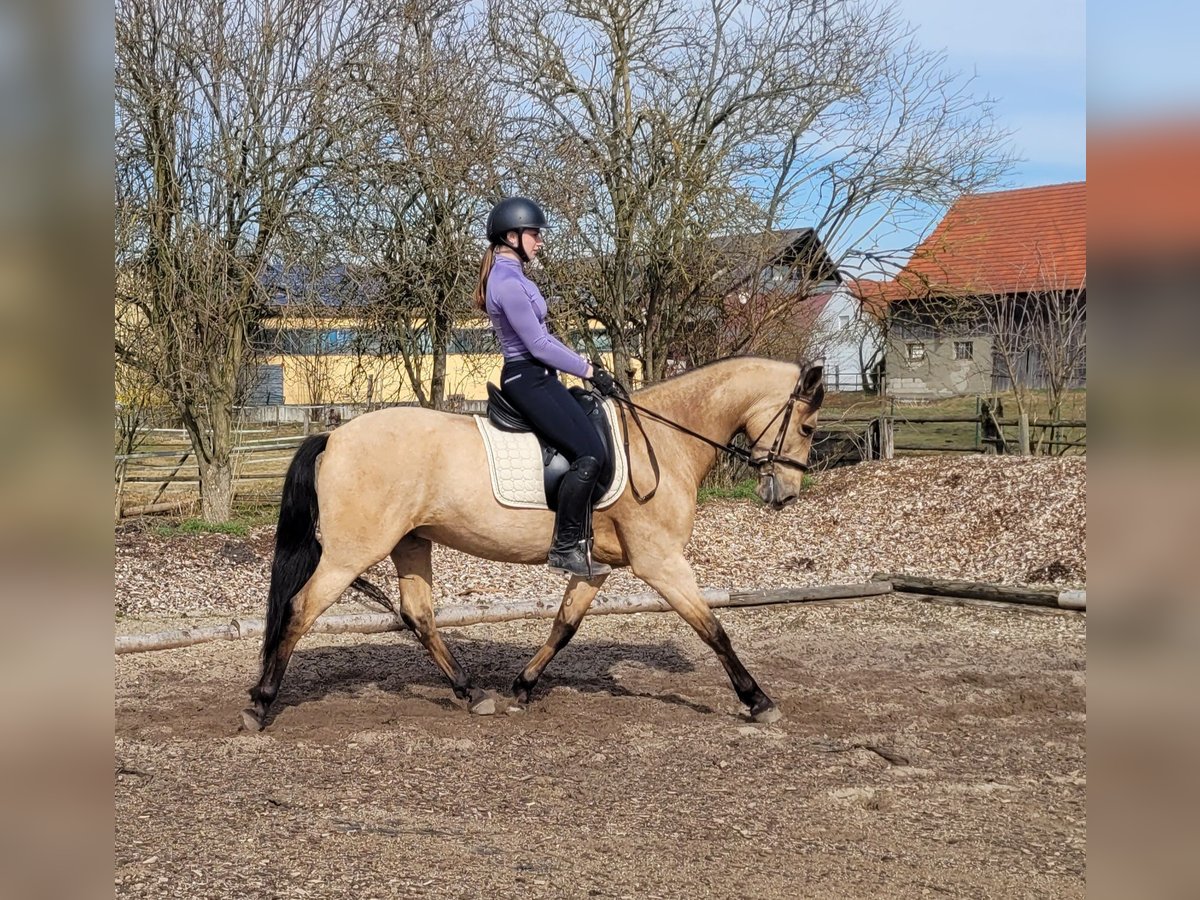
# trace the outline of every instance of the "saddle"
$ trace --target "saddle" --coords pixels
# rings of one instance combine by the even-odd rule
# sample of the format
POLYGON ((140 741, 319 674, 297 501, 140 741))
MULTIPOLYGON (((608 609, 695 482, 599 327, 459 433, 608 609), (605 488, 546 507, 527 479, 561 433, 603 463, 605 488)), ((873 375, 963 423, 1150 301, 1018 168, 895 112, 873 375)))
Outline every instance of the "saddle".
MULTIPOLYGON (((488 400, 487 417, 490 424, 499 430, 512 433, 532 433, 540 445, 546 505, 550 510, 557 510, 558 485, 571 466, 566 458, 533 429, 523 416, 503 395, 499 387, 489 381, 487 385, 488 400)), ((579 387, 573 387, 568 390, 580 406, 589 422, 596 430, 606 448, 606 458, 601 468, 593 498, 594 505, 606 495, 613 483, 615 469, 614 462, 615 456, 609 420, 599 397, 579 387)))

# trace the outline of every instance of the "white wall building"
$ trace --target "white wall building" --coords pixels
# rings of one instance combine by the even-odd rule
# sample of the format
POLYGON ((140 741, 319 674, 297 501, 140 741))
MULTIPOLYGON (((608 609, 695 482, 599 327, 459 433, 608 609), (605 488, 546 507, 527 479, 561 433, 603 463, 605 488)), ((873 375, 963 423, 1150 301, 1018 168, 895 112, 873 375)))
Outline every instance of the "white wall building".
POLYGON ((864 309, 861 302, 844 283, 826 293, 815 295, 806 302, 814 305, 812 313, 815 317, 814 336, 814 358, 823 359, 826 391, 863 391, 863 369, 882 359, 880 329, 871 315, 864 309))

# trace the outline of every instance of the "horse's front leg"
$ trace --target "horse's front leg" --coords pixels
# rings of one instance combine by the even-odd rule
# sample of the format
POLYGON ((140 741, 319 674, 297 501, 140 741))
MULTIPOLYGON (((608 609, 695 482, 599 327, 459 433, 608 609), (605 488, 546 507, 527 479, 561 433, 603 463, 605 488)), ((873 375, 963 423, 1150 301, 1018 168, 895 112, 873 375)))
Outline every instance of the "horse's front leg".
POLYGON ((399 578, 400 596, 400 615, 405 624, 414 632, 433 660, 449 680, 456 697, 466 702, 472 713, 485 715, 495 713, 495 701, 483 690, 473 685, 469 676, 442 638, 436 626, 432 597, 432 542, 410 534, 399 543, 391 554, 399 578))
POLYGON ((751 721, 765 723, 775 722, 783 716, 775 703, 765 694, 737 656, 723 627, 701 596, 693 571, 682 555, 671 555, 662 559, 630 558, 631 566, 635 574, 651 585, 694 630, 715 653, 726 671, 739 698, 748 707, 751 721))
POLYGON ((514 681, 512 692, 516 703, 522 706, 527 703, 535 685, 551 660, 571 639, 607 576, 599 576, 590 580, 584 580, 574 576, 570 579, 547 641, 538 651, 514 681))

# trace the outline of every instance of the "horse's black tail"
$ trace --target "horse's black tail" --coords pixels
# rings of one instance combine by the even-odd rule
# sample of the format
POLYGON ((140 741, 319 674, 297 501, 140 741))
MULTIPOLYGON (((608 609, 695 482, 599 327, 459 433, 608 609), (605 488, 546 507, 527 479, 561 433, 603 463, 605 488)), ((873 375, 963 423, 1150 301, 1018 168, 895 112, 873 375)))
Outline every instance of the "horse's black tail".
POLYGON ((270 661, 283 638, 292 615, 292 600, 316 570, 321 557, 321 546, 316 537, 318 510, 315 475, 317 458, 325 449, 330 435, 324 433, 308 437, 298 449, 288 469, 285 479, 276 536, 262 654, 264 666, 270 661))

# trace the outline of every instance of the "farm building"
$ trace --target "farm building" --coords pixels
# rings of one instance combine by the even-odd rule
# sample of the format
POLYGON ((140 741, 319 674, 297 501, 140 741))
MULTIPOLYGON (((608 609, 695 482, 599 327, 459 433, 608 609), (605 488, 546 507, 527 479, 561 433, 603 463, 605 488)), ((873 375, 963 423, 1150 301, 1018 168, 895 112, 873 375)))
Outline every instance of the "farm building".
MULTIPOLYGON (((798 228, 757 235, 731 236, 713 240, 714 254, 726 261, 723 279, 717 279, 723 297, 718 305, 722 332, 718 345, 724 353, 750 354, 824 364, 827 390, 861 390, 879 354, 878 329, 813 228, 798 228)), ((682 371, 687 355, 682 348, 671 371, 682 371)))
POLYGON ((930 236, 919 245, 908 263, 891 282, 856 282, 858 296, 886 307, 886 392, 896 397, 927 397, 972 393, 983 394, 1011 389, 1015 382, 1030 387, 1045 387, 1049 379, 1060 379, 1068 387, 1083 387, 1086 381, 1086 182, 1078 182, 964 196, 954 204, 930 236))

